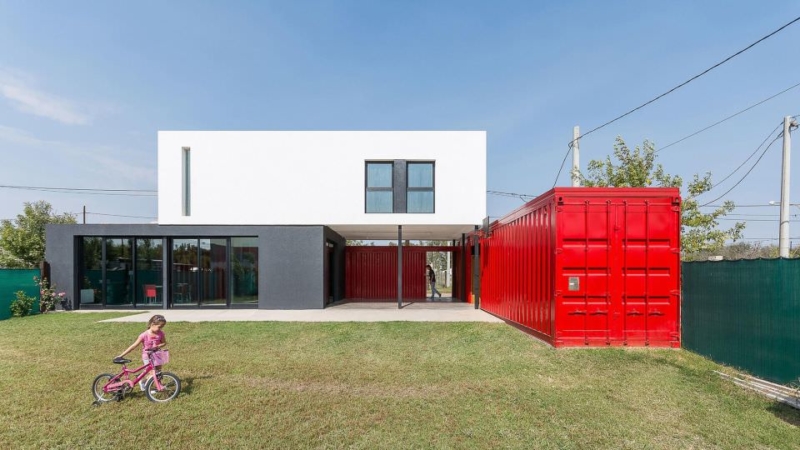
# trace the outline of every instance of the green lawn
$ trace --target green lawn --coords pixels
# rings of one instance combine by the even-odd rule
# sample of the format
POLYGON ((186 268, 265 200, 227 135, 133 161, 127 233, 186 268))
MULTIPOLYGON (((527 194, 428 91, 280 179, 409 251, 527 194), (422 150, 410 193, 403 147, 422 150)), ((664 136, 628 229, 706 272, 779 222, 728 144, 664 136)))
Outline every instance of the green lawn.
POLYGON ((97 323, 120 314, 57 313, 0 322, 0 448, 175 448, 527 448, 644 448, 667 449, 694 448, 800 448, 800 413, 739 389, 711 372, 720 367, 694 354, 680 350, 618 349, 554 350, 507 325, 479 323, 168 323, 166 329, 172 360, 167 369, 179 375, 184 383, 182 394, 170 404, 153 404, 140 391, 120 402, 93 407, 90 385, 95 375, 115 369, 110 359, 130 344, 145 324, 97 323))

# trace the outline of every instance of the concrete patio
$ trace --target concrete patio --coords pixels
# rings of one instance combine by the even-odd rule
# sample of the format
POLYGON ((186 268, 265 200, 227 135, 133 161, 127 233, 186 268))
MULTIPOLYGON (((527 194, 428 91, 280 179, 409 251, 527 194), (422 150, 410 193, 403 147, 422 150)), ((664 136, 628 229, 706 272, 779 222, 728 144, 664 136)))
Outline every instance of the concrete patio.
POLYGON ((102 322, 146 322, 154 314, 163 314, 168 322, 250 321, 315 322, 374 322, 397 321, 428 322, 487 322, 504 323, 501 319, 480 310, 476 310, 472 304, 456 302, 413 302, 405 303, 399 310, 396 303, 386 303, 348 302, 332 305, 324 309, 306 310, 221 309, 160 309, 140 310, 124 309, 82 310, 75 313, 117 312, 130 314, 123 317, 105 320, 102 322))

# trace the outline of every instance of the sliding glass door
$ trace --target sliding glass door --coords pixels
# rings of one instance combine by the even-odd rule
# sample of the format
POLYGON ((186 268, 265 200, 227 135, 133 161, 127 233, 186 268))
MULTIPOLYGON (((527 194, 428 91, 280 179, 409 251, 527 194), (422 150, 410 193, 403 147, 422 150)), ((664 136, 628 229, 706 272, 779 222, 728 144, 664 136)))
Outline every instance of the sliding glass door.
POLYGON ((208 239, 202 238, 199 239, 200 261, 200 270, 199 272, 201 289, 198 293, 201 305, 212 305, 227 306, 227 271, 227 239, 223 238, 208 239))

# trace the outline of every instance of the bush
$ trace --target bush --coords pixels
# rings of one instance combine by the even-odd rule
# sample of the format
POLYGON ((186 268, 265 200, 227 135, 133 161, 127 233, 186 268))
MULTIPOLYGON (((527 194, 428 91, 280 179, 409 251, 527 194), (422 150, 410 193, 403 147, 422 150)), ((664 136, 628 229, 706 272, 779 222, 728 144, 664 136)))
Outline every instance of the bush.
POLYGON ((29 315, 32 311, 33 305, 36 299, 34 297, 30 297, 25 294, 25 292, 20 290, 16 292, 16 299, 12 302, 10 306, 11 312, 14 317, 21 317, 29 315))
POLYGON ((42 278, 34 277, 34 280, 40 288, 40 312, 45 313, 55 309, 56 304, 63 303, 66 298, 66 294, 63 292, 57 292, 56 286, 50 284, 47 278, 42 278))

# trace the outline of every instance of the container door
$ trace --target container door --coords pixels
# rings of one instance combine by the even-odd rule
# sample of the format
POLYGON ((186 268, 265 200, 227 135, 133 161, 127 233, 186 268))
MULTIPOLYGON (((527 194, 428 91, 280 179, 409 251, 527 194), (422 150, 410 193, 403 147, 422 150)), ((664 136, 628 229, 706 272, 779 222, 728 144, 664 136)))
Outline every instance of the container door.
POLYGON ((679 255, 675 221, 679 218, 672 205, 664 203, 655 204, 645 203, 618 205, 621 241, 621 275, 619 279, 624 313, 623 340, 626 345, 665 345, 677 338, 678 305, 679 255))
POLYGON ((558 339, 568 345, 591 345, 606 344, 620 333, 620 325, 616 319, 610 283, 614 266, 614 208, 607 202, 592 204, 588 201, 582 204, 571 204, 563 205, 559 215, 561 237, 560 272, 558 279, 557 293, 561 298, 557 313, 558 339))

